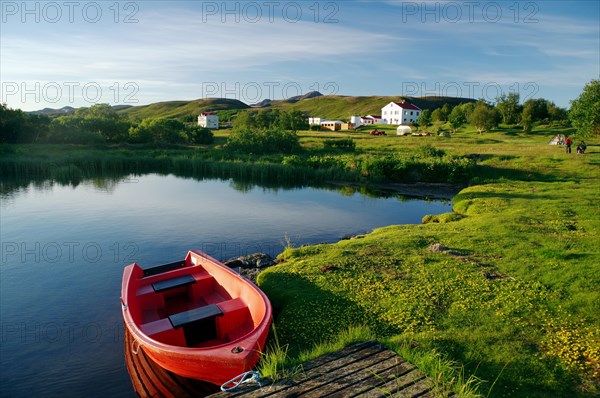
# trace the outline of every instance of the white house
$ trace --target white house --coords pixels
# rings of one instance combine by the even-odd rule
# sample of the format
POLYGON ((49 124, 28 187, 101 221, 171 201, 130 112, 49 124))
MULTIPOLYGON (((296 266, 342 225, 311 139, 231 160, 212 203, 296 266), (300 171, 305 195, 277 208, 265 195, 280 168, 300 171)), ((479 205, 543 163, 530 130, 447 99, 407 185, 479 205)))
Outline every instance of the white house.
POLYGON ((363 124, 368 125, 378 124, 382 123, 382 119, 381 116, 377 115, 368 115, 361 118, 363 123, 363 124))
POLYGON ((362 117, 360 116, 351 116, 350 119, 350 124, 355 128, 362 126, 362 117))
POLYGON ((218 129, 219 127, 219 120, 217 115, 213 112, 202 112, 198 117, 198 124, 199 126, 211 129, 218 129))
POLYGON ((309 117, 308 120, 309 125, 320 125, 322 121, 326 120, 325 119, 318 117, 309 117))
POLYGON ((406 124, 416 122, 422 111, 419 107, 404 101, 400 102, 391 102, 387 105, 382 108, 382 113, 381 117, 384 123, 389 124, 397 124, 395 125, 406 124))

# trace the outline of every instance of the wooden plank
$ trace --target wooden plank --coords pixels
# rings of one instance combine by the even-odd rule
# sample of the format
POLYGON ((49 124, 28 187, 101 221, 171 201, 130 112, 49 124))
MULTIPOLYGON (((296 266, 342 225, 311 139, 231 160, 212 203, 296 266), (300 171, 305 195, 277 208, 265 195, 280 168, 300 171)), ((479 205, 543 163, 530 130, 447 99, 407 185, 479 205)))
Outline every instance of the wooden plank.
POLYGON ((355 397, 366 398, 383 398, 399 392, 426 377, 420 370, 413 368, 412 370, 399 376, 393 376, 384 384, 364 393, 355 396, 355 397))
MULTIPOLYGON (((426 377, 418 381, 418 382, 400 390, 393 395, 395 397, 416 397, 421 398, 432 390, 434 384, 432 380, 426 377)), ((440 398, 444 395, 436 395, 436 398, 440 398)))
MULTIPOLYGON (((300 394, 296 391, 307 391, 315 388, 314 383, 320 384, 318 379, 310 385, 312 379, 316 379, 325 374, 331 373, 352 363, 381 352, 385 351, 381 345, 375 342, 371 341, 347 347, 334 353, 326 354, 307 363, 303 366, 303 371, 297 375, 289 379, 248 392, 241 395, 245 398, 262 397, 276 397, 281 396, 292 397, 300 394)), ((344 374, 338 373, 338 377, 342 377, 344 374)))
POLYGON ((308 362, 302 365, 305 372, 318 367, 326 363, 334 361, 352 354, 365 348, 375 346, 381 348, 382 346, 378 343, 374 341, 368 341, 366 342, 360 343, 352 345, 346 347, 341 350, 323 355, 308 362))
POLYGON ((335 392, 327 396, 329 397, 336 398, 355 396, 372 390, 386 383, 387 381, 401 373, 406 373, 415 369, 415 366, 405 361, 394 353, 390 351, 393 355, 390 359, 375 366, 365 369, 361 376, 356 384, 352 386, 351 391, 344 390, 335 392))
POLYGON ((366 367, 372 366, 382 361, 382 359, 389 359, 389 355, 380 346, 371 346, 351 355, 328 363, 316 369, 313 369, 306 380, 298 384, 287 389, 283 393, 287 396, 300 396, 315 391, 320 396, 325 396, 329 391, 332 392, 341 388, 346 388, 352 385, 355 374, 366 367))

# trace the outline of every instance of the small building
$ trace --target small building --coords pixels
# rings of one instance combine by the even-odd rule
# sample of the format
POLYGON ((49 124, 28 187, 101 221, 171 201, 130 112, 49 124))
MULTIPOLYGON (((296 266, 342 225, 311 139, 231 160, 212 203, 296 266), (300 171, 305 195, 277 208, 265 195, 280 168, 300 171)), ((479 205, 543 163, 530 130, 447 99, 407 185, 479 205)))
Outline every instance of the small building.
POLYGON ((368 115, 366 116, 351 116, 350 119, 350 124, 355 128, 362 126, 369 125, 380 124, 383 122, 381 116, 377 115, 368 115))
POLYGON ((217 115, 213 112, 202 112, 198 117, 198 126, 203 127, 211 129, 218 129, 219 127, 219 120, 218 115, 217 115))
POLYGON ((365 125, 381 124, 382 123, 382 119, 380 115, 369 115, 362 117, 362 123, 365 125))
POLYGON ((407 135, 411 135, 412 134, 412 130, 410 126, 405 125, 401 125, 397 127, 396 131, 396 135, 401 136, 407 135))
POLYGON ((355 128, 359 127, 363 125, 362 120, 362 116, 351 116, 350 119, 350 124, 355 128))
POLYGON ((381 117, 386 124, 394 124, 399 125, 417 122, 417 120, 421 114, 422 110, 418 107, 405 101, 400 102, 391 102, 382 108, 382 113, 381 117))
POLYGON ((337 131, 342 129, 343 122, 339 120, 322 120, 320 124, 322 130, 323 129, 334 131, 337 131))

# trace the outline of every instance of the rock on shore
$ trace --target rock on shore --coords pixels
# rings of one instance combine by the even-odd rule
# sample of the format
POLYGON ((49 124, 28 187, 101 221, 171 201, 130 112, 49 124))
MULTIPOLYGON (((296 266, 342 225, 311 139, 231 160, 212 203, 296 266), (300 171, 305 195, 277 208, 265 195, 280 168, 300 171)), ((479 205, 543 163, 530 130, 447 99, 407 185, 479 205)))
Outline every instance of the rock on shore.
POLYGON ((224 261, 224 264, 231 268, 238 269, 240 274, 250 280, 256 283, 256 278, 258 274, 268 267, 275 265, 276 261, 269 255, 264 253, 256 253, 248 255, 237 257, 224 261))

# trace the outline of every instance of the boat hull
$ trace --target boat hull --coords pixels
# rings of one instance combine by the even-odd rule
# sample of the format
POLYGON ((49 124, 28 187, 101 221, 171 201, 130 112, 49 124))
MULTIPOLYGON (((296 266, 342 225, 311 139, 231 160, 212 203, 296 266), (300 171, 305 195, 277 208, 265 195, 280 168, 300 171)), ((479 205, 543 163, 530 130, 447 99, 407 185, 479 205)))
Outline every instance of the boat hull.
POLYGON ((183 262, 179 264, 145 269, 134 263, 124 268, 121 300, 124 322, 132 337, 132 352, 143 349, 145 354, 160 366, 180 376, 202 380, 215 384, 221 384, 244 372, 252 369, 259 359, 265 345, 272 317, 271 305, 265 294, 253 284, 210 256, 198 251, 190 251, 183 262))

